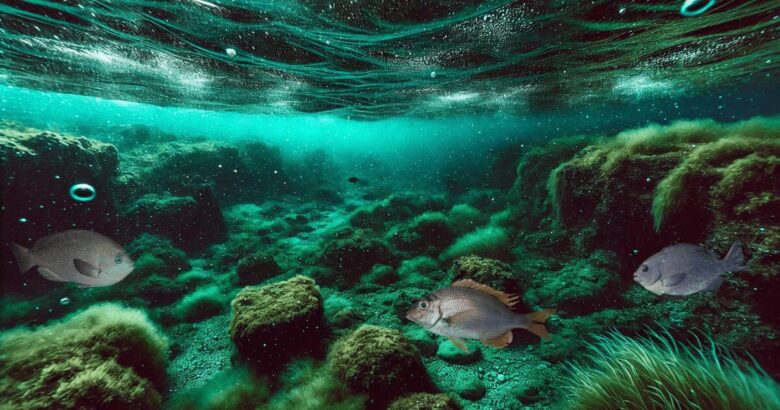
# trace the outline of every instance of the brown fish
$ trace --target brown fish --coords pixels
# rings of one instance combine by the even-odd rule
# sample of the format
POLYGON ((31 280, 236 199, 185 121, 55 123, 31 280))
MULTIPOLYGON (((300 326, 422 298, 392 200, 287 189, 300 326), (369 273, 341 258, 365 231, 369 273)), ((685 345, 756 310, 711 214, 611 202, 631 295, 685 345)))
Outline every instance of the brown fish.
POLYGON ((463 339, 476 339, 487 345, 498 348, 504 348, 512 342, 512 329, 523 328, 545 339, 551 338, 543 323, 556 310, 548 309, 527 314, 517 314, 508 309, 517 303, 518 297, 497 290, 469 279, 455 281, 450 287, 438 290, 417 302, 407 313, 406 317, 433 333, 447 337, 456 347, 467 352, 463 339))
POLYGON ((39 273, 48 280, 62 282, 72 282, 84 287, 98 287, 112 285, 120 281, 130 274, 134 267, 134 262, 116 242, 98 233, 86 230, 66 230, 39 239, 30 250, 13 243, 13 251, 22 274, 36 265, 39 273))

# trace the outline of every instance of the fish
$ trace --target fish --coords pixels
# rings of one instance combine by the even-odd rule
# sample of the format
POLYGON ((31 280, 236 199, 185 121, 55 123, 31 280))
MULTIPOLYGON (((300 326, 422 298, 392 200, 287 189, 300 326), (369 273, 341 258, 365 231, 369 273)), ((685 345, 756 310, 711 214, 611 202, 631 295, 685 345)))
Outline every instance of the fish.
POLYGON ((25 273, 35 266, 40 275, 50 281, 75 283, 82 287, 98 287, 109 286, 119 282, 129 275, 134 268, 134 262, 121 246, 106 236, 89 230, 67 230, 41 238, 29 249, 14 243, 12 249, 21 272, 25 273))
POLYGON ((464 279, 453 282, 449 287, 438 290, 415 302, 406 314, 406 318, 435 334, 447 337, 460 350, 468 352, 464 339, 478 339, 485 345, 501 349, 509 345, 513 341, 512 329, 521 328, 528 330, 544 339, 551 339, 544 324, 556 309, 547 309, 527 314, 518 314, 509 309, 519 301, 518 296, 505 293, 470 279, 464 279))
POLYGON ((742 243, 735 241, 723 259, 713 251, 694 244, 682 243, 666 247, 643 262, 634 274, 634 280, 646 289, 657 295, 688 296, 699 292, 716 291, 722 285, 722 275, 726 273, 743 271, 747 269, 742 249, 742 243))
POLYGON ((356 183, 359 182, 359 178, 353 176, 348 178, 348 182, 352 183, 356 183))

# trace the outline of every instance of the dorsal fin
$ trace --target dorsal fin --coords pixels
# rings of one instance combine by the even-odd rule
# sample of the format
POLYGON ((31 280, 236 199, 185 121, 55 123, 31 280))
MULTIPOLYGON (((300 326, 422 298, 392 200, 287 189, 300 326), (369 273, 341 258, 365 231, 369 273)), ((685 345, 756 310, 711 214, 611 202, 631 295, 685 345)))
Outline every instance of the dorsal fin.
POLYGON ((457 281, 453 282, 451 286, 458 287, 466 287, 474 289, 496 298, 508 307, 514 306, 519 300, 518 296, 499 291, 487 285, 481 284, 470 279, 462 279, 457 281))

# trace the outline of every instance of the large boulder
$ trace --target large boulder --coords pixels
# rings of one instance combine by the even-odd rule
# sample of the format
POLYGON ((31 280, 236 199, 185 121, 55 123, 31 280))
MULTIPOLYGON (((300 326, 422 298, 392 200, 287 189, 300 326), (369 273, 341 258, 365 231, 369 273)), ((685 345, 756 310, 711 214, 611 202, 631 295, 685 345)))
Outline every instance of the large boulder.
POLYGON ((323 338, 324 318, 322 299, 318 288, 312 279, 302 276, 296 276, 288 280, 271 284, 261 287, 246 287, 238 293, 231 303, 233 312, 230 327, 230 335, 241 355, 260 366, 282 362, 294 355, 302 353, 310 353, 316 349, 323 338))
MULTIPOLYGON (((16 270, 8 243, 17 243, 24 246, 31 246, 35 240, 54 232, 76 228, 93 230, 113 237, 116 226, 116 210, 114 205, 112 179, 116 175, 118 161, 117 150, 111 145, 84 138, 36 130, 7 124, 0 125, 0 190, 2 194, 2 228, 0 232, 0 241, 3 245, 2 262, 4 278, 17 278, 19 272, 4 272, 8 270, 16 270), (70 187, 79 183, 85 183, 94 187, 96 195, 93 200, 86 202, 77 201, 69 195, 70 187)), ((9 286, 13 280, 4 281, 4 286, 9 286)))

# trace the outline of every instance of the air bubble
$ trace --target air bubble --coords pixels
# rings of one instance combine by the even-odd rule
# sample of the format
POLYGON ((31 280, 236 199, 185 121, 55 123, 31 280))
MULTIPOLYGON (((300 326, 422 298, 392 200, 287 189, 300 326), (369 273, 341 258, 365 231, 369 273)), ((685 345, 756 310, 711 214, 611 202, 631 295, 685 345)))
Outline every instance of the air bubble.
POLYGON ((59 303, 64 306, 70 304, 71 301, 70 300, 68 297, 64 297, 59 300, 59 303))
POLYGON ((433 79, 435 79, 437 75, 438 74, 434 71, 433 70, 430 74, 430 77, 433 79))
POLYGON ((687 17, 691 17, 698 16, 708 11, 711 7, 715 5, 716 0, 684 0, 680 10, 680 15, 687 17))
POLYGON ((80 183, 72 186, 69 191, 71 197, 75 200, 79 202, 88 202, 92 200, 96 197, 96 192, 95 188, 88 184, 84 183, 80 183))
POLYGON ((231 58, 236 56, 237 54, 235 49, 231 48, 227 48, 226 47, 225 52, 231 58))

